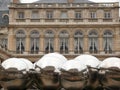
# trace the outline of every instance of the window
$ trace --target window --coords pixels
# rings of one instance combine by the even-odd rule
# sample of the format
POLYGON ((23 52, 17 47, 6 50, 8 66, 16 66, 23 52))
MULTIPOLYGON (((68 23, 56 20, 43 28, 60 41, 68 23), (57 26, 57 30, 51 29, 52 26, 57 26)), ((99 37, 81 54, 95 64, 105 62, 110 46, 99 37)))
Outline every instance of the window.
POLYGON ((90 12, 90 18, 92 19, 96 18, 96 12, 90 12))
POLYGON ((89 52, 92 53, 97 53, 98 51, 98 34, 94 31, 93 31, 89 33, 89 52))
POLYGON ((104 47, 104 52, 107 53, 112 53, 112 45, 113 47, 112 43, 112 39, 113 37, 112 32, 108 31, 105 31, 103 37, 104 41, 103 39, 104 43, 103 41, 104 47))
POLYGON ((65 20, 68 16, 67 17, 67 12, 63 11, 62 13, 61 11, 61 16, 60 16, 63 20, 65 17, 65 20))
POLYGON ((54 52, 54 33, 53 32, 49 30, 49 32, 48 30, 45 34, 45 53, 49 53, 54 52))
POLYGON ((53 17, 53 12, 51 11, 49 11, 45 14, 47 14, 47 19, 52 19, 53 17))
POLYGON ((9 22, 9 17, 6 15, 4 15, 3 18, 3 22, 6 24, 10 23, 9 22))
POLYGON ((82 18, 81 13, 82 12, 76 12, 75 15, 76 20, 77 19, 81 19, 82 18))
POLYGON ((19 30, 16 34, 16 51, 17 53, 22 54, 25 50, 25 34, 23 30, 19 30))
POLYGON ((104 14, 104 18, 107 19, 111 18, 111 12, 109 11, 105 11, 104 14))
POLYGON ((38 19, 39 17, 38 11, 32 11, 32 13, 31 18, 34 19, 38 19))
POLYGON ((24 19, 24 12, 18 12, 18 18, 20 19, 24 19))
POLYGON ((78 31, 74 34, 74 52, 80 54, 78 53, 83 53, 83 36, 82 32, 78 31))
POLYGON ((68 53, 68 40, 69 36, 67 32, 66 31, 62 31, 59 36, 60 40, 60 45, 59 43, 60 47, 60 53, 68 53))
POLYGON ((1 47, 2 48, 6 50, 7 50, 7 47, 8 43, 7 45, 8 41, 6 38, 3 38, 1 41, 0 45, 1 47))
POLYGON ((32 54, 37 54, 39 51, 39 32, 37 31, 32 31, 30 36, 31 38, 31 48, 30 49, 32 54))

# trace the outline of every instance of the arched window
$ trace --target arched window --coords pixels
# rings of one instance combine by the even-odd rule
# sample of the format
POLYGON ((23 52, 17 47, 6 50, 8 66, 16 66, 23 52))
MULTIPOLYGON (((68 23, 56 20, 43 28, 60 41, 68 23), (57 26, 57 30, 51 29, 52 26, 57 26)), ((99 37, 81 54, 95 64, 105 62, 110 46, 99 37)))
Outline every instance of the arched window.
POLYGON ((16 34, 16 51, 17 53, 22 54, 25 50, 25 34, 23 30, 19 30, 16 34))
POLYGON ((74 52, 77 53, 83 53, 83 33, 79 31, 77 31, 76 33, 75 31, 74 38, 74 52))
POLYGON ((31 45, 30 50, 33 55, 35 52, 35 54, 39 52, 39 32, 37 31, 32 31, 30 35, 31 41, 31 45))
POLYGON ((7 45, 8 41, 7 38, 2 38, 0 41, 0 47, 6 50, 7 50, 7 47, 8 43, 7 45))
POLYGON ((107 53, 112 53, 112 40, 113 36, 112 32, 108 31, 105 31, 103 37, 104 41, 103 39, 104 43, 103 41, 104 52, 107 53))
POLYGON ((98 34, 94 31, 93 31, 89 33, 89 52, 92 53, 98 53, 98 34))
POLYGON ((54 33, 50 30, 46 32, 45 35, 45 53, 49 53, 54 52, 54 33))
POLYGON ((69 36, 67 32, 66 31, 62 31, 59 36, 60 40, 60 45, 59 43, 60 47, 60 53, 68 53, 68 40, 69 36))
POLYGON ((4 24, 8 25, 9 23, 9 17, 6 15, 4 15, 2 21, 3 19, 4 24))

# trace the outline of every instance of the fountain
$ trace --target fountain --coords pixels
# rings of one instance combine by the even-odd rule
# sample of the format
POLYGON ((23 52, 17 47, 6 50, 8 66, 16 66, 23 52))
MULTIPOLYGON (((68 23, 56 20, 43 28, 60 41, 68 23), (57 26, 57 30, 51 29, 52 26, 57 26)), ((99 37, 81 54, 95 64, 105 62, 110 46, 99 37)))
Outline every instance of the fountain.
POLYGON ((68 60, 62 55, 58 53, 50 53, 45 55, 33 64, 33 63, 26 59, 22 58, 10 58, 2 62, 2 63, 0 66, 0 87, 3 88, 5 89, 3 90, 24 90, 28 89, 37 90, 119 90, 120 88, 120 59, 115 57, 111 57, 104 60, 102 62, 100 61, 95 57, 91 55, 86 55, 86 54, 78 56, 72 60, 68 60))
POLYGON ((86 66, 81 64, 81 62, 80 61, 70 60, 68 61, 64 64, 63 65, 61 69, 61 80, 60 78, 61 82, 60 80, 61 84, 61 87, 65 89, 66 90, 82 90, 84 87, 86 83, 87 79, 85 75, 86 70, 86 66))
POLYGON ((120 88, 120 59, 115 57, 111 57, 109 58, 108 58, 102 61, 100 65, 99 66, 99 70, 100 68, 99 73, 99 80, 101 83, 104 89, 105 88, 109 90, 119 90, 120 88))
MULTIPOLYGON (((0 75, 1 76, 0 80, 0 84, 4 89, 5 90, 22 90, 27 89, 29 85, 28 86, 28 82, 32 81, 31 80, 29 77, 29 74, 26 72, 28 72, 30 68, 29 69, 29 64, 27 63, 26 64, 24 60, 16 58, 11 58, 6 60, 2 63, 1 68, 2 66, 2 68, 0 72, 2 75, 0 75)), ((27 62, 27 59, 26 61, 27 62)))
POLYGON ((59 83, 60 79, 59 77, 60 71, 60 69, 63 63, 65 63, 67 60, 65 57, 57 53, 51 53, 46 55, 45 55, 39 60, 35 63, 35 68, 37 72, 38 70, 39 74, 37 75, 37 79, 39 83, 38 86, 42 87, 41 88, 41 89, 46 90, 59 90, 60 88, 60 81, 59 83))

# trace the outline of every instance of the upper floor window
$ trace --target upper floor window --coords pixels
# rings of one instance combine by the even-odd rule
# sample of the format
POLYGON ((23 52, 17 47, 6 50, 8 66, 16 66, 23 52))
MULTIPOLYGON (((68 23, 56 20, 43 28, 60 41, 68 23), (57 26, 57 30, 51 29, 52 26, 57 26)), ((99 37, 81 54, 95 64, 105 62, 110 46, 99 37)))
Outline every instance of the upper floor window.
POLYGON ((20 19, 24 19, 25 17, 24 12, 18 12, 18 18, 20 19))
POLYGON ((59 17, 63 18, 67 18, 68 17, 67 12, 63 11, 62 13, 61 11, 61 16, 59 17))
POLYGON ((38 11, 32 11, 31 19, 32 17, 32 19, 36 19, 39 18, 39 14, 38 11))
POLYGON ((81 19, 82 17, 81 12, 75 12, 75 18, 77 19, 81 19))
POLYGON ((111 12, 109 11, 105 11, 104 14, 104 18, 107 19, 111 18, 111 12))
POLYGON ((96 12, 90 12, 90 18, 94 19, 95 17, 96 19, 96 12))
POLYGON ((46 11, 47 19, 52 19, 53 17, 53 11, 48 11, 47 13, 46 11))

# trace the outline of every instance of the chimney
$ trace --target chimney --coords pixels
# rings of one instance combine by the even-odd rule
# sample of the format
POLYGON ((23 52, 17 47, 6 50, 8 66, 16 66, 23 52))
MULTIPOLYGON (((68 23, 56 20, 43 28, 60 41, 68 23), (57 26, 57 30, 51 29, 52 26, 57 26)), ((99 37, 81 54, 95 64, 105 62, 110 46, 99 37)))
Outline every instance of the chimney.
POLYGON ((18 0, 12 0, 13 3, 20 3, 20 1, 18 0))
POLYGON ((68 3, 73 3, 74 0, 68 0, 68 3))

